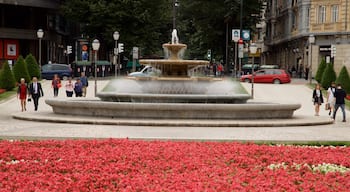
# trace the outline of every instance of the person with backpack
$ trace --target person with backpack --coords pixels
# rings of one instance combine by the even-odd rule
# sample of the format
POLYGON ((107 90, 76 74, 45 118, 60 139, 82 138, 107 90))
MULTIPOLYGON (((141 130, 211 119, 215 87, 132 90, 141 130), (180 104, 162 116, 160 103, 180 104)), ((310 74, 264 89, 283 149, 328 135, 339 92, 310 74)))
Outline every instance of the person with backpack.
POLYGON ((335 99, 334 94, 336 90, 336 86, 335 82, 332 82, 330 87, 329 87, 327 91, 326 110, 329 110, 329 115, 332 115, 333 110, 334 112, 335 99))

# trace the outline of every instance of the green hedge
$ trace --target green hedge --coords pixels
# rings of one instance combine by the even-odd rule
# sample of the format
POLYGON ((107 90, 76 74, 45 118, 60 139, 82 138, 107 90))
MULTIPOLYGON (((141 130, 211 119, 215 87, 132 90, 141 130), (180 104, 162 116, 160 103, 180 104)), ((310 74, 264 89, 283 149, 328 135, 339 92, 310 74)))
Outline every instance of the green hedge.
POLYGON ((9 66, 8 61, 5 61, 3 65, 3 67, 1 71, 0 72, 0 88, 5 89, 8 91, 14 90, 12 89, 15 88, 16 84, 15 79, 11 70, 9 66))

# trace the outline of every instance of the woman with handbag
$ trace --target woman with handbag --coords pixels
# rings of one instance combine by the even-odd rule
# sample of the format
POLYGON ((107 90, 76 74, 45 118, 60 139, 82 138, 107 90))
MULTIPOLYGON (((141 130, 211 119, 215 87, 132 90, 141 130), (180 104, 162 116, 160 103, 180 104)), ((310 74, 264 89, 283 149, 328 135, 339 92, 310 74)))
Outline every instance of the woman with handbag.
POLYGON ((22 78, 20 79, 20 83, 17 90, 17 98, 20 99, 21 104, 21 108, 22 112, 25 111, 26 111, 26 102, 28 91, 27 92, 28 88, 26 82, 25 84, 25 80, 26 79, 22 78))
POLYGON ((319 116, 320 107, 322 104, 324 102, 322 93, 320 84, 316 84, 315 89, 313 91, 313 101, 315 108, 315 116, 319 116))

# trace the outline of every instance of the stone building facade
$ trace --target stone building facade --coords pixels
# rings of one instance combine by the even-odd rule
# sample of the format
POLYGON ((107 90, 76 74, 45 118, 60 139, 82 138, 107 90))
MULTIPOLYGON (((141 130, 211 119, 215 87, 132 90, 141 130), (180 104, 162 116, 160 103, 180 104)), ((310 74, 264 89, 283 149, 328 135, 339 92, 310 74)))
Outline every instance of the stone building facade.
POLYGON ((349 54, 350 42, 349 38, 350 32, 349 28, 350 22, 350 0, 267 0, 266 21, 266 36, 264 41, 266 48, 264 55, 267 64, 278 64, 282 68, 289 70, 295 69, 300 76, 305 76, 306 69, 311 71, 313 77, 322 58, 329 62, 334 62, 336 72, 338 73, 341 67, 345 65, 350 69, 350 52, 349 54), (309 43, 309 38, 312 34, 315 38, 315 42, 309 43), (336 54, 332 58, 331 49, 334 45, 336 54))

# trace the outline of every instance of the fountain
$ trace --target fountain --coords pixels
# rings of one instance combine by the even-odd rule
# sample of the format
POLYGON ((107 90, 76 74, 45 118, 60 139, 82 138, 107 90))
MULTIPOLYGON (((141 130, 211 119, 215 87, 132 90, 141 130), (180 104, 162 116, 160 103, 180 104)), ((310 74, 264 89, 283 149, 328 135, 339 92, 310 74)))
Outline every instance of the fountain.
POLYGON ((295 110, 300 108, 300 104, 249 103, 246 101, 251 98, 247 93, 240 91, 240 87, 237 82, 220 78, 204 77, 193 77, 189 75, 188 71, 199 66, 208 65, 208 61, 198 60, 183 60, 181 56, 187 45, 179 43, 176 30, 172 32, 172 43, 163 44, 163 48, 169 53, 168 59, 158 60, 146 59, 148 60, 140 60, 140 64, 149 65, 160 70, 162 75, 154 77, 130 77, 112 80, 103 91, 96 94, 100 99, 93 100, 79 99, 68 99, 64 100, 54 99, 49 99, 45 102, 52 106, 54 112, 58 114, 80 115, 87 116, 119 118, 150 119, 264 119, 291 118, 295 110))

